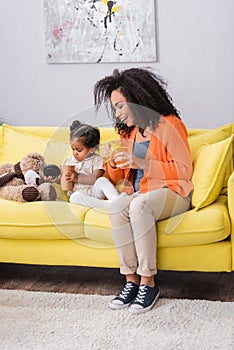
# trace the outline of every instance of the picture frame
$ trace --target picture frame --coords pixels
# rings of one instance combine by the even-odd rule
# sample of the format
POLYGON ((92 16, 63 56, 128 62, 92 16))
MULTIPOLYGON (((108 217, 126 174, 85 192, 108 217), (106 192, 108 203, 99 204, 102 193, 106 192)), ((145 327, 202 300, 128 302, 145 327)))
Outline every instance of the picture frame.
POLYGON ((155 0, 122 0, 110 1, 102 0, 98 1, 82 0, 44 0, 45 35, 46 55, 46 59, 47 63, 97 63, 120 62, 155 62, 157 58, 156 49, 155 0))

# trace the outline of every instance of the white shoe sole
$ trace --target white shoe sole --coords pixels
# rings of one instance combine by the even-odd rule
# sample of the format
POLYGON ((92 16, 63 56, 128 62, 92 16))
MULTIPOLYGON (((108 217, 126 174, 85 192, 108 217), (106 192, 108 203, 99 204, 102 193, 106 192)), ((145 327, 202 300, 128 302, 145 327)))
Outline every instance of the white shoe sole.
POLYGON ((110 308, 114 310, 119 310, 128 308, 131 303, 125 304, 114 304, 111 302, 110 301, 109 306, 110 308))
POLYGON ((151 305, 147 306, 149 307, 143 308, 131 308, 131 305, 129 308, 129 313, 134 314, 139 314, 144 313, 152 309, 158 299, 160 295, 160 293, 159 291, 151 305))

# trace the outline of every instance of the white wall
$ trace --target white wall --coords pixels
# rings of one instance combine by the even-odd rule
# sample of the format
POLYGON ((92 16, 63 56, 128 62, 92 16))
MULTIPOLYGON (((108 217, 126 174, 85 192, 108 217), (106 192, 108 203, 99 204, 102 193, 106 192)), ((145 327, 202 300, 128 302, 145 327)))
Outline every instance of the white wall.
MULTIPOLYGON (((188 127, 195 128, 211 128, 226 124, 234 121, 234 0, 156 0, 158 62, 149 64, 168 81, 168 90, 172 97, 176 106, 181 112, 182 118, 188 127)), ((106 116, 100 112, 96 119, 93 113, 93 87, 96 81, 111 73, 114 68, 124 69, 134 66, 142 67, 148 65, 143 63, 139 64, 47 64, 45 59, 43 1, 21 0, 0 1, 0 116, 6 122, 12 125, 68 125, 78 111, 78 118, 96 125, 103 125, 108 122, 106 116)))

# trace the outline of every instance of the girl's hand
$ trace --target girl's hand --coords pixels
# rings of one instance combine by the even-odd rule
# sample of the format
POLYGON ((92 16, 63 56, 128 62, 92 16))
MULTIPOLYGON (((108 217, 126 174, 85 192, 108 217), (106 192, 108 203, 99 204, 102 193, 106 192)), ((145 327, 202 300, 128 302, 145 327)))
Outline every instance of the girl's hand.
POLYGON ((107 160, 110 159, 111 155, 111 144, 112 143, 108 142, 106 144, 105 142, 104 151, 104 156, 107 160))
POLYGON ((78 174, 76 172, 69 170, 68 169, 65 173, 65 178, 66 182, 78 182, 78 174))
POLYGON ((98 152, 103 159, 104 163, 108 162, 111 156, 111 143, 109 142, 107 142, 104 144, 99 145, 98 150, 98 152))

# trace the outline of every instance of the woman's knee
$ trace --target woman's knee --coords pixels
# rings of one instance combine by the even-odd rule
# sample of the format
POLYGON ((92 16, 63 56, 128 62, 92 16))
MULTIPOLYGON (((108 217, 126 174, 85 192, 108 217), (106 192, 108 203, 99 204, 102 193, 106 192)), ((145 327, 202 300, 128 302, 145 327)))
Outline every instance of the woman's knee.
POLYGON ((142 213, 145 210, 146 206, 146 199, 144 195, 140 195, 137 197, 133 198, 130 204, 129 212, 129 216, 132 218, 138 218, 142 213))

